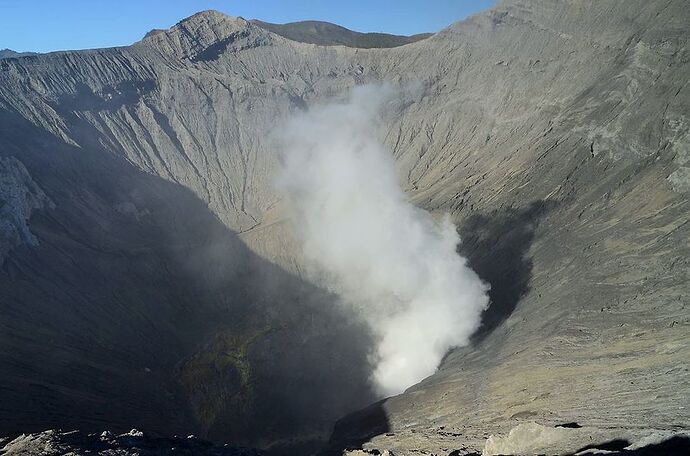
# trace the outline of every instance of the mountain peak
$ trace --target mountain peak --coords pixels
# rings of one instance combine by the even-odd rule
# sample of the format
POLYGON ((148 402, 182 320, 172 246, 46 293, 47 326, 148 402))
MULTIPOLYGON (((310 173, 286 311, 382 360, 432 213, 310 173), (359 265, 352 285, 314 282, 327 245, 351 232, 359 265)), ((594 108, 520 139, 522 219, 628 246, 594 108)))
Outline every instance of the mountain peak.
POLYGON ((203 31, 209 29, 218 33, 230 29, 244 28, 248 25, 248 21, 240 17, 231 16, 215 10, 204 10, 183 19, 169 29, 165 29, 153 30, 154 35, 156 31, 164 33, 175 33, 180 31, 195 32, 203 31))
POLYGON ((173 28, 182 25, 192 26, 201 24, 218 25, 223 25, 227 26, 232 24, 239 25, 246 25, 247 21, 243 17, 229 15, 216 10, 205 10, 196 13, 179 21, 173 28))
POLYGON ((265 40, 260 35, 268 35, 242 18, 230 16, 215 10, 206 10, 185 18, 167 30, 152 30, 142 39, 141 43, 153 46, 165 53, 196 61, 215 60, 227 48, 233 46, 241 48, 252 47, 263 44, 265 40))
POLYGON ((208 10, 203 10, 196 13, 180 21, 181 22, 198 19, 205 20, 212 19, 210 18, 225 20, 230 20, 241 19, 241 18, 229 15, 224 13, 217 10, 210 9, 208 10))

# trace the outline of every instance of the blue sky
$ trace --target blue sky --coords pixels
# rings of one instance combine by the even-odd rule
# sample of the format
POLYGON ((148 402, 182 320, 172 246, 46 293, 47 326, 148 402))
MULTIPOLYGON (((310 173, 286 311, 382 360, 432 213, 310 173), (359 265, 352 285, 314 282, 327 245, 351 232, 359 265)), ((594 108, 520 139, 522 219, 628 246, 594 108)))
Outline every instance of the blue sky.
POLYGON ((359 31, 376 31, 406 35, 430 31, 438 31, 451 23, 491 6, 495 0, 352 0, 340 1, 318 0, 55 0, 0 0, 0 49, 9 48, 14 50, 46 52, 56 50, 95 48, 132 44, 153 28, 168 28, 183 18, 201 10, 214 9, 230 15, 279 23, 310 19, 329 21, 359 31))

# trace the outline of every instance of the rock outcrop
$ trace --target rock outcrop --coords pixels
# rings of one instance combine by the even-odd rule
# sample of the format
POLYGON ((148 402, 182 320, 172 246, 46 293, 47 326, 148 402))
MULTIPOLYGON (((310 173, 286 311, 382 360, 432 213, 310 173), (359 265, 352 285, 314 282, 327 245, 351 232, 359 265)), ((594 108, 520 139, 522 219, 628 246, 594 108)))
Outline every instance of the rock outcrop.
POLYGON ((32 246, 38 246, 38 240, 29 230, 27 223, 34 210, 50 207, 52 204, 40 188, 31 178, 23 164, 13 157, 0 157, 0 265, 9 250, 21 244, 32 246))
POLYGON ((472 345, 449 353, 436 374, 405 392, 340 422, 331 440, 333 448, 361 446, 407 452, 481 451, 489 434, 504 434, 527 419, 545 426, 574 422, 590 428, 667 430, 689 429, 690 352, 688 152, 690 135, 689 12, 683 0, 577 0, 545 1, 509 0, 421 41, 390 49, 361 49, 294 42, 242 19, 211 12, 200 13, 129 47, 42 55, 0 60, 0 151, 4 164, 17 159, 54 207, 32 205, 27 226, 40 245, 11 244, 0 274, 0 338, 1 386, 0 432, 27 432, 69 424, 91 430, 111 422, 118 429, 155 426, 170 434, 190 425, 212 438, 266 447, 279 442, 323 439, 334 418, 373 399, 367 395, 366 334, 353 323, 344 326, 332 299, 300 278, 302 260, 272 183, 278 164, 270 133, 290 113, 339 96, 356 84, 384 81, 418 89, 384 116, 384 142, 396 159, 400 181, 415 204, 430 211, 450 213, 459 227, 469 264, 492 286, 491 303, 472 345), (270 403, 285 414, 277 418, 255 405, 270 403), (249 423, 271 423, 251 433, 239 425, 249 423), (116 404, 103 415, 93 404, 116 404))

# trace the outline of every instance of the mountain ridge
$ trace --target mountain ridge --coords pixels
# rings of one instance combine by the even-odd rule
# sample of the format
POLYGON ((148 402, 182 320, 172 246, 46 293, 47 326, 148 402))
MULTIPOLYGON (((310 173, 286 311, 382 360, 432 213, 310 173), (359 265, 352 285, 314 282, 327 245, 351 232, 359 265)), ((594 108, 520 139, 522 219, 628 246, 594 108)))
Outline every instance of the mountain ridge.
POLYGON ((27 56, 38 55, 38 53, 32 52, 18 52, 11 49, 0 49, 0 59, 9 58, 17 58, 27 56))
POLYGON ((279 24, 264 22, 253 18, 250 22, 254 24, 292 40, 306 43, 322 45, 342 45, 357 48, 388 48, 400 46, 414 42, 430 37, 434 33, 423 33, 407 36, 390 34, 379 32, 357 32, 329 22, 312 20, 279 24))

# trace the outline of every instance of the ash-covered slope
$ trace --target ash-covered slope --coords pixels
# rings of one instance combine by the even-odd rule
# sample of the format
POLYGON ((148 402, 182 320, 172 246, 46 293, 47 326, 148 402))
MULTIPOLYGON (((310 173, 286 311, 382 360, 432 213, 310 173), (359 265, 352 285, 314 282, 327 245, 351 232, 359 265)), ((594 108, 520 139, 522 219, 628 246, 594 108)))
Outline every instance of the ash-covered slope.
MULTIPOLYGON (((309 391, 313 373, 304 367, 328 358, 333 380, 352 367, 352 397, 361 391, 367 369, 362 347, 341 356, 342 344, 321 345, 337 328, 322 330, 298 316, 288 339, 303 330, 314 357, 301 360, 302 375, 288 362, 262 370, 256 367, 287 358, 253 320, 239 331, 212 312, 229 312, 229 320, 270 314, 273 328, 287 317, 273 295, 234 294, 244 281, 227 281, 224 262, 233 255, 212 255, 216 241, 244 249, 226 229, 236 232, 252 251, 242 253, 261 263, 254 252, 298 275, 302 262, 272 183, 277 164, 269 133, 292 112, 338 96, 356 84, 381 81, 419 88, 385 117, 385 142, 396 158, 401 181, 415 203, 430 211, 449 212, 462 229, 463 249, 474 269, 492 285, 492 303, 472 347, 449 353, 438 373, 405 393, 338 425, 334 442, 356 444, 380 433, 370 445, 407 451, 481 447, 487 434, 504 432, 525 419, 551 424, 575 421, 589 427, 619 431, 688 428, 688 257, 688 177, 689 105, 688 12, 683 1, 512 1, 452 26, 425 40, 392 49, 358 49, 293 42, 241 19, 204 12, 126 48, 48 54, 0 61, 1 154, 11 181, 27 198, 10 198, 13 217, 2 270, 2 362, 2 394, 14 399, 2 409, 1 428, 48 427, 69 416, 74 424, 119 423, 124 427, 129 413, 147 414, 148 427, 172 404, 189 403, 189 414, 160 428, 165 431, 194 422, 211 436, 223 436, 225 422, 242 420, 252 404, 271 401, 267 385, 248 409, 233 406, 245 396, 225 389, 228 375, 242 379, 248 365, 271 385, 289 385, 309 391), (74 396, 88 403, 128 398, 120 412, 73 414, 74 396), (222 353, 243 353, 258 340, 264 343, 249 362, 223 361, 222 353), (140 382, 133 372, 145 372, 154 361, 161 363, 164 378, 140 382), (102 335, 116 356, 89 352, 102 335), (152 390, 159 383, 180 389, 176 400, 152 390), (179 252, 167 239, 177 236, 186 248, 179 252), (193 247, 200 238, 208 242, 206 250, 193 247), (214 285, 206 283, 210 260, 214 285), (89 390, 94 378, 108 381, 89 390)), ((247 437, 251 443, 305 433, 354 403, 328 380, 323 391, 344 400, 315 418, 313 406, 289 388, 275 393, 292 399, 298 430, 282 421, 247 437)), ((301 290, 310 286, 270 265, 262 265, 301 290)))
MULTIPOLYGON (((406 170, 416 202, 425 207, 454 213, 462 226, 463 248, 475 270, 492 284, 492 304, 472 347, 450 353, 437 373, 400 396, 340 424, 335 441, 377 434, 373 446, 405 452, 414 449, 436 452, 462 447, 480 451, 488 434, 504 434, 520 422, 533 420, 548 426, 574 422, 589 428, 582 439, 633 440, 653 429, 689 429, 688 390, 689 321, 688 300, 689 217, 687 167, 690 88, 688 82, 688 13, 681 2, 517 2, 505 2, 493 11, 455 25, 437 36, 461 43, 462 66, 448 72, 437 87, 439 98, 409 108, 425 114, 399 120, 401 134, 419 131, 417 138, 397 148, 401 169, 406 170), (355 423, 377 422, 364 428, 355 423)), ((547 453, 572 452, 586 445, 567 446, 564 439, 540 450, 547 453)), ((530 454, 534 448, 512 448, 530 454)))

